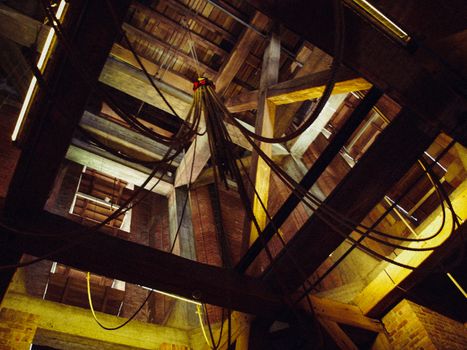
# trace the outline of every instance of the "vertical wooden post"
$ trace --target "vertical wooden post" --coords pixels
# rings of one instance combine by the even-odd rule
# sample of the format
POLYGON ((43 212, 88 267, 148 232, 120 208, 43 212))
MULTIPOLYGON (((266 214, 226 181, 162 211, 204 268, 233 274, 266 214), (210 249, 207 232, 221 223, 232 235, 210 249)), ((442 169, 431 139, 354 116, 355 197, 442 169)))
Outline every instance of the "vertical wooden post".
MULTIPOLYGON (((256 133, 266 137, 274 137, 275 110, 275 105, 267 100, 267 95, 268 87, 278 82, 280 58, 280 39, 278 33, 272 33, 269 44, 264 54, 260 82, 258 110, 255 128, 256 133)), ((260 200, 267 206, 268 199, 270 172, 269 166, 260 158, 256 152, 253 152, 249 175, 253 182, 256 189, 257 195, 252 190, 253 206, 253 211, 261 230, 266 225, 266 214, 262 207, 260 200)), ((249 233, 245 238, 244 247, 249 246, 257 239, 258 233, 255 226, 251 223, 249 233)), ((272 144, 261 142, 260 147, 265 154, 270 157, 272 156, 272 144)))

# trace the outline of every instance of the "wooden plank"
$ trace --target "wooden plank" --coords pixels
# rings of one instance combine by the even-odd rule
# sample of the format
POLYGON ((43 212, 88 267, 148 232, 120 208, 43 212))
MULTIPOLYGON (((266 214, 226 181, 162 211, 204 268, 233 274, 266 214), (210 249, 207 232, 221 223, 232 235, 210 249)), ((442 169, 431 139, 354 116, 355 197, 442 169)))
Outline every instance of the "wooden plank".
MULTIPOLYGON (((55 82, 53 91, 41 91, 33 103, 34 109, 29 113, 37 116, 37 118, 29 118, 25 127, 29 130, 27 139, 23 139, 23 149, 7 195, 6 206, 12 212, 16 213, 23 210, 32 213, 42 209, 50 193, 61 162, 65 154, 75 128, 82 114, 88 97, 91 92, 88 83, 95 84, 118 31, 113 18, 109 16, 106 1, 98 0, 85 5, 82 1, 70 3, 64 21, 64 31, 72 38, 71 43, 81 54, 81 62, 86 68, 90 82, 83 79, 83 75, 80 70, 74 67, 64 48, 59 46, 54 54, 56 64, 48 68, 48 80, 55 82), (80 23, 79 27, 75 29, 78 19, 80 23), (101 33, 97 37, 94 33, 101 33), (99 46, 99 50, 94 49, 99 46)), ((123 1, 113 5, 117 18, 122 19, 128 9, 129 1, 123 1)))
POLYGON ((193 295, 199 296, 199 301, 215 305, 236 309, 244 312, 266 314, 276 311, 281 307, 280 297, 274 293, 270 293, 268 287, 255 279, 239 275, 233 271, 220 268, 200 263, 135 243, 97 232, 91 232, 85 227, 58 216, 44 212, 31 220, 26 217, 21 218, 15 225, 21 229, 30 230, 41 233, 56 233, 56 237, 40 237, 17 235, 13 234, 11 244, 17 244, 24 248, 25 252, 34 256, 41 256, 45 254, 50 254, 50 259, 75 268, 112 278, 160 290, 193 299, 193 295), (71 248, 65 250, 57 251, 58 249, 73 242, 71 248), (86 237, 82 240, 78 237, 86 237))
MULTIPOLYGON (((142 73, 140 69, 136 69, 125 63, 119 62, 113 59, 108 59, 99 77, 99 81, 151 105, 170 113, 172 113, 155 89, 151 85, 146 76, 142 73)), ((176 89, 165 83, 154 78, 153 81, 161 90, 171 105, 179 116, 184 119, 186 117, 191 105, 192 96, 184 91, 176 89)))
MULTIPOLYGON (((399 116, 387 127, 359 161, 323 203, 355 222, 360 222, 368 213, 383 197, 386 193, 409 169, 436 137, 437 133, 427 133, 421 130, 411 112, 403 110, 399 116)), ((284 249, 276 259, 274 270, 269 269, 263 276, 267 281, 273 282, 275 273, 292 292, 299 287, 303 281, 303 274, 310 275, 344 239, 316 215, 312 215, 287 245, 286 254, 284 249), (297 272, 295 263, 301 267, 301 273, 297 272)), ((351 229, 340 227, 341 232, 345 235, 352 233, 351 229)))
MULTIPOLYGON (((268 99, 273 103, 277 105, 288 104, 318 98, 322 96, 325 86, 324 82, 328 82, 329 72, 323 72, 321 73, 317 73, 275 85, 268 92, 268 99)), ((351 78, 350 76, 346 76, 348 72, 343 72, 338 75, 337 81, 331 94, 340 94, 357 91, 368 90, 372 85, 363 78, 351 78)))
POLYGON ((323 326, 333 340, 340 349, 345 350, 358 350, 358 348, 353 342, 349 336, 344 332, 336 322, 331 321, 322 318, 318 318, 319 323, 323 326))
MULTIPOLYGON (((372 319, 364 315, 358 306, 338 302, 330 299, 320 298, 310 295, 309 298, 312 304, 314 313, 318 317, 343 324, 376 332, 384 332, 384 327, 380 321, 375 319, 372 319)), ((304 300, 302 305, 307 303, 304 300)))

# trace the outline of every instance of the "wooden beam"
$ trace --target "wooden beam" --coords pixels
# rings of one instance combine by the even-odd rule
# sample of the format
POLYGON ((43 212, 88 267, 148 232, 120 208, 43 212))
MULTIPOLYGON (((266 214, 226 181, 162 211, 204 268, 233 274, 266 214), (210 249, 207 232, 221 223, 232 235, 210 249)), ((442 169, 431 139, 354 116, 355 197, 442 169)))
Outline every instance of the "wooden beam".
MULTIPOLYGON (((328 147, 324 150, 305 175, 300 181, 300 186, 306 190, 310 190, 324 171, 338 154, 340 150, 355 131, 371 109, 381 94, 376 88, 373 88, 362 102, 347 120, 336 135, 328 147)), ((242 258, 236 267, 239 272, 245 272, 247 269, 256 258, 263 248, 263 242, 268 242, 275 234, 276 228, 280 228, 302 199, 292 193, 274 215, 271 223, 268 224, 262 233, 262 239, 256 241, 242 258)))
MULTIPOLYGON (((381 321, 367 317, 363 314, 361 309, 357 306, 338 302, 330 299, 321 298, 311 295, 308 297, 312 304, 314 313, 317 317, 359 328, 360 328, 379 333, 384 331, 384 327, 381 321)), ((307 303, 303 300, 304 307, 307 307, 307 303)))
MULTIPOLYGON (((321 96, 324 90, 325 86, 329 79, 330 71, 328 70, 289 80, 273 85, 268 90, 268 100, 276 105, 288 104, 317 98, 321 96)), ((372 85, 364 79, 356 77, 355 74, 345 69, 341 69, 337 77, 337 82, 331 94, 341 94, 355 91, 368 90, 372 85)), ((238 95, 233 98, 229 99, 226 103, 227 108, 232 112, 240 112, 252 109, 257 109, 257 101, 258 91, 252 91, 238 95)))
MULTIPOLYGON (((270 138, 274 136, 275 113, 275 106, 267 100, 268 91, 270 86, 277 83, 279 77, 280 59, 281 44, 279 35, 275 32, 271 35, 269 43, 264 53, 260 82, 258 108, 255 129, 255 133, 270 138)), ((271 169, 259 155, 256 151, 253 151, 249 172, 249 176, 254 184, 249 194, 252 199, 252 209, 258 225, 258 229, 249 219, 247 215, 245 219, 249 234, 244 235, 244 239, 243 246, 245 250, 257 239, 259 234, 258 230, 263 230, 267 222, 267 210, 270 178, 271 169)), ((260 149, 269 157, 272 157, 272 143, 259 142, 260 149)))
MULTIPOLYGON (((384 130, 360 160, 325 201, 325 205, 346 216, 354 222, 360 222, 368 213, 383 197, 390 188, 400 180, 436 137, 437 133, 428 133, 422 130, 411 112, 403 110, 399 116, 390 124, 384 130)), ((269 269, 264 275, 265 280, 273 282, 275 273, 292 292, 299 287, 303 281, 303 274, 309 276, 345 238, 338 234, 314 213, 289 242, 286 249, 277 256, 273 271, 269 269), (301 267, 301 273, 296 272, 296 263, 301 267)), ((344 235, 348 235, 353 231, 348 228, 338 227, 344 235)))
MULTIPOLYGON (((269 89, 268 94, 268 99, 273 103, 277 105, 288 104, 321 97, 324 91, 325 85, 323 82, 329 80, 329 71, 326 71, 298 78, 292 80, 277 84, 269 89)), ((353 74, 354 73, 344 72, 338 73, 337 81, 331 94, 339 94, 370 89, 372 85, 363 78, 352 78, 353 74)))
POLYGON ((35 47, 39 53, 42 49, 45 41, 50 29, 50 26, 46 25, 7 6, 0 4, 0 32, 2 36, 22 46, 29 47, 35 47))
MULTIPOLYGON (((113 144, 119 145, 121 149, 130 151, 135 153, 144 159, 153 160, 160 160, 168 152, 169 147, 158 142, 148 137, 108 120, 85 111, 79 125, 92 134, 105 139, 104 143, 109 141, 113 144)), ((172 165, 178 165, 181 158, 180 154, 172 161, 172 165)))
MULTIPOLYGON (((29 131, 26 139, 22 138, 24 143, 21 155, 7 195, 6 206, 11 212, 15 213, 25 210, 32 213, 42 209, 53 186, 54 180, 71 139, 74 131, 84 110, 85 104, 90 93, 89 84, 95 84, 118 31, 113 18, 108 16, 107 3, 103 0, 98 0, 86 5, 82 1, 70 3, 63 23, 65 34, 71 38, 71 44, 81 53, 81 62, 86 68, 90 81, 85 81, 80 70, 74 67, 64 47, 58 46, 54 55, 55 65, 48 67, 48 80, 54 82, 54 90, 40 91, 34 103, 30 113, 38 118, 29 118, 25 127, 29 131)), ((128 9, 129 1, 122 1, 114 5, 117 19, 121 20, 128 9)))
POLYGON ((339 94, 337 95, 332 95, 328 100, 322 111, 309 127, 303 133, 293 140, 293 144, 290 148, 292 154, 300 159, 310 146, 321 133, 326 126, 344 101, 346 97, 346 94, 339 94))
MULTIPOLYGON (((242 66, 249 55, 252 48, 256 45, 258 40, 262 37, 257 33, 248 27, 242 34, 227 60, 224 62, 214 80, 216 85, 216 90, 219 95, 223 95, 225 91, 234 78, 237 73, 242 66)), ((261 30, 263 30, 267 28, 269 24, 269 19, 265 16, 258 12, 256 12, 250 23, 253 26, 261 30)))
MULTIPOLYGON (((142 166, 123 160, 104 151, 98 148, 76 139, 73 139, 66 154, 66 159, 70 160, 76 163, 83 165, 133 184, 137 186, 141 186, 149 175, 150 170, 142 166)), ((167 181, 166 175, 162 179, 157 186, 152 189, 153 192, 166 196, 169 194, 173 187, 171 183, 167 181)), ((150 190, 156 183, 158 179, 152 179, 145 188, 150 190)), ((156 176, 160 175, 159 172, 156 176)))
POLYGON ((199 301, 255 314, 266 314, 277 311, 281 307, 280 296, 269 292, 267 286, 253 278, 239 275, 233 271, 204 264, 98 232, 94 232, 85 227, 58 216, 43 212, 32 220, 24 216, 12 225, 20 229, 43 233, 56 233, 56 236, 25 236, 13 233, 10 244, 23 247, 25 252, 34 256, 42 256, 48 253, 50 259, 81 270, 171 293, 192 299, 195 294, 199 301), (71 248, 58 250, 69 243, 71 248))
POLYGON ((322 325, 339 348, 343 350, 358 350, 358 348, 352 340, 340 327, 336 322, 328 320, 329 319, 318 318, 319 323, 322 325))
MULTIPOLYGON (((192 95, 193 82, 178 74, 169 70, 166 71, 159 77, 158 73, 160 72, 160 66, 151 61, 140 56, 140 58, 145 68, 151 76, 156 76, 161 81, 174 87, 174 88, 186 93, 192 95)), ((112 47, 110 55, 115 58, 119 61, 126 63, 131 66, 141 71, 142 70, 139 64, 131 51, 116 43, 112 47)))
MULTIPOLYGON (((433 56, 421 58, 399 43, 382 33, 348 7, 344 7, 345 29, 345 38, 353 38, 353 43, 344 50, 343 63, 356 72, 360 72, 365 79, 387 91, 388 95, 401 105, 409 107, 418 117, 423 119, 426 126, 444 130, 446 133, 455 135, 466 128, 461 124, 466 121, 467 101, 457 90, 457 85, 444 72, 445 68, 441 67, 437 57, 433 56), (440 74, 432 74, 434 67, 439 67, 440 74)), ((299 0, 292 6, 280 0, 248 0, 248 2, 268 15, 281 21, 284 25, 324 51, 332 55, 334 51, 334 36, 329 33, 334 33, 334 27, 332 3, 326 0, 299 0)), ((420 19, 419 8, 413 5, 410 9, 410 17, 419 17, 419 23, 426 23, 420 19)), ((405 10, 407 7, 404 1, 398 0, 391 2, 391 7, 405 10)), ((439 12, 430 14, 439 18, 439 12)))
MULTIPOLYGON (((36 315, 37 325, 41 330, 54 331, 56 341, 63 338, 59 334, 66 334, 66 339, 72 344, 81 344, 80 348, 88 348, 93 341, 101 345, 103 349, 121 348, 154 349, 165 343, 189 345, 190 341, 187 332, 179 329, 134 320, 117 332, 110 332, 100 331, 90 311, 83 308, 41 299, 12 291, 8 293, 2 304, 2 308, 6 308, 24 313, 36 315)), ((106 325, 112 326, 123 323, 126 319, 108 314, 97 312, 98 319, 106 325)))
MULTIPOLYGON (((442 245, 437 250, 431 251, 416 252, 412 251, 402 251, 395 259, 399 262, 418 267, 418 270, 410 270, 393 265, 389 265, 376 276, 360 294, 355 297, 354 301, 362 310, 365 314, 371 317, 382 317, 391 306, 403 295, 428 274, 431 269, 442 264, 443 260, 455 253, 463 245, 466 249, 467 225, 465 222, 451 235, 452 219, 448 213, 446 224, 438 236, 421 244, 413 243, 409 245, 413 247, 433 246, 442 245)), ((461 221, 467 219, 467 181, 465 181, 449 196, 455 211, 461 221)), ((442 214, 440 207, 421 224, 417 227, 416 232, 420 238, 430 236, 436 228, 441 226, 442 214)))
MULTIPOLYGON (((145 75, 138 69, 132 67, 127 64, 112 59, 108 59, 99 77, 99 81, 138 99, 167 112, 172 113, 166 104, 150 83, 145 75)), ((165 83, 154 78, 154 83, 163 91, 164 95, 177 113, 181 118, 185 119, 190 107, 192 99, 191 95, 187 93, 174 88, 165 83)))

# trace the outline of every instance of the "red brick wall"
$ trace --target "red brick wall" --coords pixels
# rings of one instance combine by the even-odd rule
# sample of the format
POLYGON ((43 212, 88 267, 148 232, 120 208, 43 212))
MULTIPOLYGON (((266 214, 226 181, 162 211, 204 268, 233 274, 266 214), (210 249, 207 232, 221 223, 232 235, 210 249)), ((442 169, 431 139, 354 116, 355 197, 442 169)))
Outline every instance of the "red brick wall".
MULTIPOLYGON (((148 191, 143 191, 144 196, 141 202, 132 209, 131 231, 128 240, 162 250, 169 251, 169 234, 168 211, 168 203, 167 198, 148 191)), ((172 304, 171 299, 157 293, 153 293, 148 302, 136 317, 137 320, 159 323, 163 322, 166 314, 172 304)), ((147 297, 148 291, 138 286, 126 284, 125 298, 121 316, 125 317, 129 317, 137 310, 147 297)))
POLYGON ((37 318, 38 316, 6 308, 2 308, 0 311, 0 350, 29 350, 31 344, 33 340, 37 326, 37 318))
POLYGON ((383 322, 389 334, 389 339, 394 349, 423 349, 427 350, 436 349, 450 349, 461 350, 466 348, 467 340, 467 331, 463 324, 453 320, 407 300, 403 300, 397 305, 383 318, 383 322))
POLYGON ((18 113, 18 109, 5 105, 0 110, 0 197, 6 197, 7 191, 17 163, 21 151, 11 143, 11 135, 15 125, 18 113))
POLYGON ((191 204, 193 229, 194 235, 197 260, 204 263, 217 266, 222 266, 222 262, 220 254, 220 247, 216 231, 214 217, 210 199, 209 191, 207 186, 203 186, 192 190, 190 194, 191 204))

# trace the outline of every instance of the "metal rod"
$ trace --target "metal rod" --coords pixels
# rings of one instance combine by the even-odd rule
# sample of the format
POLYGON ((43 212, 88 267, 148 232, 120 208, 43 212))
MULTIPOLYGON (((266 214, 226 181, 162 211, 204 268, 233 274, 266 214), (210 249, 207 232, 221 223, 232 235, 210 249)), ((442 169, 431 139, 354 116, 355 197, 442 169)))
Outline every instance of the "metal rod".
MULTIPOLYGON (((263 38, 268 38, 268 34, 264 33, 258 29, 242 19, 221 6, 222 5, 218 4, 216 0, 206 0, 207 2, 213 6, 226 14, 231 17, 238 22, 257 33, 259 35, 263 38)), ((289 57, 301 67, 303 67, 303 63, 297 60, 295 54, 286 48, 281 45, 281 50, 289 57)))

